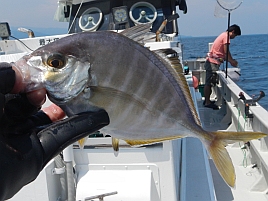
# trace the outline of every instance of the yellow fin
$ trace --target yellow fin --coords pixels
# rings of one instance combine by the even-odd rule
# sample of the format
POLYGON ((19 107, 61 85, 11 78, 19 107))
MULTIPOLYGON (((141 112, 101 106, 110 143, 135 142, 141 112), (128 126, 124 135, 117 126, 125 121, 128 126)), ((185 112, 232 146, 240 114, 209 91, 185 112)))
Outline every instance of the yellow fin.
POLYGON ((176 55, 176 51, 170 48, 166 48, 168 49, 162 49, 153 51, 162 61, 165 65, 166 67, 176 80, 179 85, 185 97, 185 98, 189 104, 190 109, 195 120, 195 123, 201 126, 201 123, 195 107, 194 104, 189 88, 188 83, 183 72, 183 68, 181 63, 177 56, 172 56, 170 57, 166 55, 176 55))
POLYGON ((119 139, 115 138, 112 137, 112 144, 114 151, 119 151, 119 139))
POLYGON ((81 138, 83 139, 78 140, 78 142, 80 149, 83 149, 86 141, 87 140, 87 136, 86 138, 81 138))
POLYGON ((217 136, 218 139, 226 140, 241 141, 242 141, 246 142, 254 139, 258 139, 267 136, 267 134, 260 132, 242 132, 227 132, 220 131, 216 132, 213 132, 214 135, 217 136))
POLYGON ((225 147, 221 141, 215 141, 209 144, 211 145, 208 148, 209 153, 212 158, 217 169, 224 180, 230 187, 234 187, 236 178, 235 171, 230 157, 225 147))
POLYGON ((207 148, 220 174, 225 181, 230 187, 234 187, 236 178, 234 168, 230 157, 224 145, 225 145, 225 140, 242 141, 246 142, 247 141, 254 139, 262 138, 263 137, 268 135, 260 132, 221 132, 217 131, 219 132, 212 132, 212 133, 215 137, 213 141, 212 142, 207 139, 208 141, 207 148))
POLYGON ((140 140, 125 140, 128 144, 132 146, 145 145, 152 144, 168 140, 172 140, 185 137, 186 136, 173 136, 175 137, 171 137, 156 139, 140 140))

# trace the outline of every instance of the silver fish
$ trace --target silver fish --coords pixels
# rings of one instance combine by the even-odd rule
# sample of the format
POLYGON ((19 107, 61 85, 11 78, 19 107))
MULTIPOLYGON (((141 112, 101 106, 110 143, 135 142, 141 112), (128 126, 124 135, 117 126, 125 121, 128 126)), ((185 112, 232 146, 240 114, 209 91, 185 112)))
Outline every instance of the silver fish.
POLYGON ((95 111, 102 107, 108 112, 110 119, 110 124, 103 128, 103 132, 108 133, 114 138, 124 140, 131 145, 138 145, 147 144, 190 136, 200 139, 210 153, 219 172, 229 186, 234 187, 235 183, 235 174, 233 165, 225 146, 227 140, 240 141, 247 141, 265 136, 267 134, 252 132, 208 132, 203 129, 192 100, 188 85, 180 67, 178 59, 168 59, 163 52, 154 53, 134 40, 140 40, 143 27, 139 26, 122 32, 121 34, 107 31, 78 33, 58 40, 38 49, 16 62, 17 66, 37 73, 42 79, 36 79, 33 84, 43 83, 47 89, 50 100, 60 106, 69 116, 86 111, 95 111))

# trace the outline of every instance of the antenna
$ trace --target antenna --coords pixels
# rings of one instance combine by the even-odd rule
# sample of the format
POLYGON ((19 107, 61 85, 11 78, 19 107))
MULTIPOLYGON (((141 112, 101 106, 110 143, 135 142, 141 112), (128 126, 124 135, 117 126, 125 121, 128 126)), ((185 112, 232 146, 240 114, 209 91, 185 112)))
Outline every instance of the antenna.
MULTIPOLYGON (((228 11, 228 30, 230 26, 230 15, 231 11, 235 10, 236 9, 241 5, 243 1, 239 0, 216 0, 217 2, 216 7, 215 5, 215 10, 214 15, 217 17, 225 17, 225 15, 222 15, 221 11, 225 10, 228 11)), ((227 53, 226 53, 228 56, 229 49, 229 32, 227 32, 227 53)), ((228 57, 227 55, 226 57, 226 77, 227 79, 228 62, 228 57)))

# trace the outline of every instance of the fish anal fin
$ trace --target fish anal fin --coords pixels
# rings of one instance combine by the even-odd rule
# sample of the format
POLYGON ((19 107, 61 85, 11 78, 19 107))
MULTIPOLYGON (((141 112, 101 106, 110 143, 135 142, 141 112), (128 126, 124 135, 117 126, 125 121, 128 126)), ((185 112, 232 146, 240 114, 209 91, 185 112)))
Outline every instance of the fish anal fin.
POLYGON ((162 138, 157 139, 137 140, 123 140, 127 143, 132 146, 146 145, 153 144, 160 142, 162 142, 168 140, 172 140, 180 138, 184 138, 186 136, 176 136, 172 137, 162 138))

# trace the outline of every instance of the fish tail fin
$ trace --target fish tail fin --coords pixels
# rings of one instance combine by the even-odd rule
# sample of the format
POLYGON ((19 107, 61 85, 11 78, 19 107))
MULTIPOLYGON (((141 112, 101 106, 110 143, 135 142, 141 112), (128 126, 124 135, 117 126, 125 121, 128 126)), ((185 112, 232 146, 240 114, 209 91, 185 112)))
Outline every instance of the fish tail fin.
POLYGON ((226 149, 225 148, 226 142, 227 140, 238 141, 243 141, 245 142, 254 139, 262 138, 262 137, 266 136, 266 134, 258 132, 222 132, 218 131, 220 132, 211 132, 214 137, 214 139, 213 140, 207 143, 207 148, 214 162, 214 163, 220 174, 227 184, 231 187, 235 187, 235 181, 236 179, 234 167, 230 157, 226 149))
POLYGON ((207 149, 211 156, 218 171, 224 180, 229 186, 234 187, 235 185, 235 181, 236 179, 234 167, 232 163, 231 159, 225 147, 223 142, 218 140, 215 140, 211 143, 210 143, 207 149))

